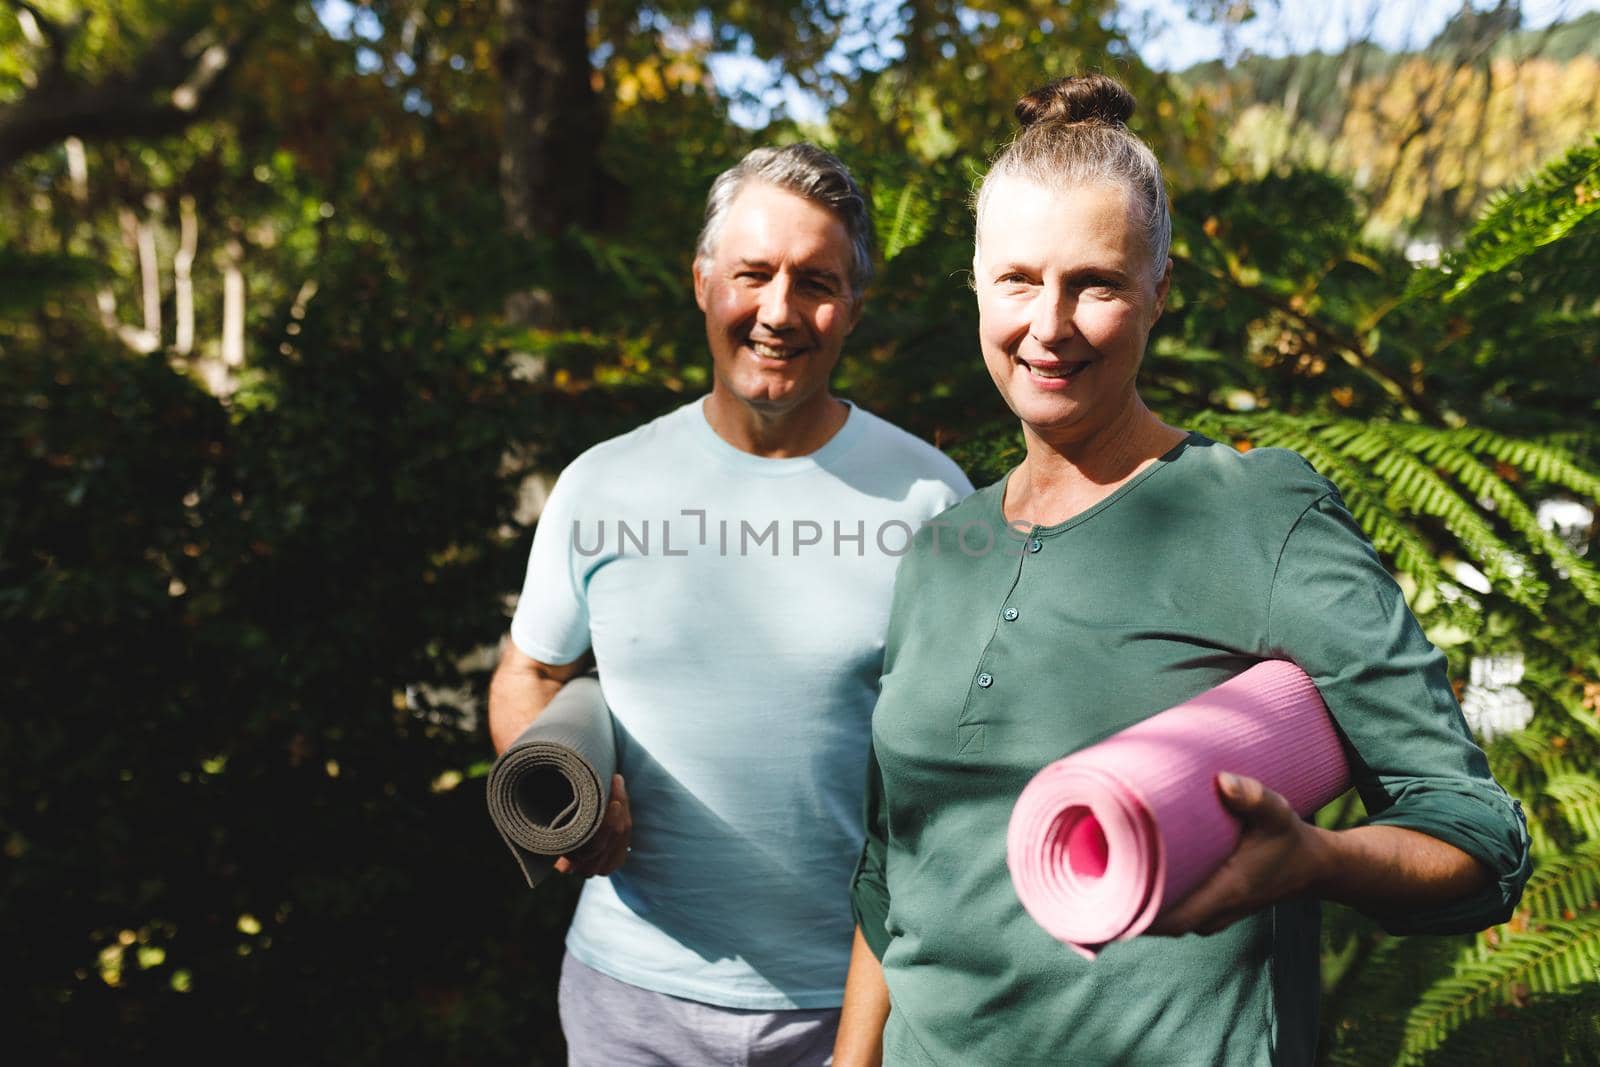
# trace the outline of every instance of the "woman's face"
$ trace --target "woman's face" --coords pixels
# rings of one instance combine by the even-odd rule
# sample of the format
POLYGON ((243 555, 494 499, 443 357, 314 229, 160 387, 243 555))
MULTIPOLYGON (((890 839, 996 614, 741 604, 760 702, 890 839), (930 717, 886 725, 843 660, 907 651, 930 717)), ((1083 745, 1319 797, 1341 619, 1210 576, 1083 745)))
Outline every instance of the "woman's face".
POLYGON ((1087 441, 1137 404, 1134 387, 1149 332, 1164 307, 1170 274, 1170 259, 1157 273, 1126 188, 1099 184, 1052 190, 1022 179, 998 177, 999 186, 989 189, 974 262, 981 348, 987 366, 1003 398, 1026 428, 1047 442, 1066 445, 1087 441))

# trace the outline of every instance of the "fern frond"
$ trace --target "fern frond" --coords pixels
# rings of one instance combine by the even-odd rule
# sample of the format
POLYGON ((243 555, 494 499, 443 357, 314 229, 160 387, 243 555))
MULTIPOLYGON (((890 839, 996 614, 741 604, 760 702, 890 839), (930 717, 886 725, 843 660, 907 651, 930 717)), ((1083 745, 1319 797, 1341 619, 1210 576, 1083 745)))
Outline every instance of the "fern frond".
POLYGON ((1578 772, 1553 777, 1545 784, 1544 793, 1557 802, 1561 816, 1569 825, 1582 832, 1584 836, 1591 839, 1600 838, 1600 781, 1593 774, 1578 772))
POLYGON ((1424 427, 1409 427, 1406 436, 1420 445, 1419 454, 1458 479, 1468 491, 1492 504, 1497 514, 1532 547, 1564 572, 1574 588, 1590 603, 1600 606, 1600 576, 1589 563, 1579 556, 1557 535, 1541 526, 1535 514, 1505 480, 1451 440, 1450 432, 1424 427))
POLYGON ((1552 733, 1529 730, 1525 730, 1506 736, 1500 744, 1515 749, 1521 757, 1541 772, 1546 780, 1577 770, 1570 761, 1565 739, 1552 733))
MULTIPOLYGON (((1600 457, 1600 434, 1593 430, 1571 428, 1547 434, 1538 439, 1540 443, 1559 449, 1573 457, 1600 457)), ((1593 319, 1590 316, 1591 329, 1593 319)))
POLYGON ((1550 486, 1564 488, 1592 501, 1600 501, 1600 474, 1584 468, 1568 449, 1554 442, 1509 438, 1483 427, 1467 427, 1444 432, 1444 436, 1454 439, 1461 447, 1481 455, 1486 455, 1521 471, 1550 486))
POLYGON ((906 249, 919 243, 926 234, 933 211, 933 206, 920 181, 913 179, 896 191, 888 193, 877 202, 884 203, 886 210, 878 212, 877 227, 884 263, 889 262, 906 249))
POLYGON ((1600 840, 1589 840, 1565 852, 1536 857, 1535 869, 1524 890, 1519 910, 1535 920, 1574 917, 1579 913, 1600 908, 1600 840))
POLYGON ((1459 1028, 1428 1059, 1428 1063, 1460 1067, 1593 1067, 1600 1062, 1600 984, 1585 984, 1559 994, 1532 995, 1519 1007, 1504 1006, 1459 1028))
POLYGON ((1520 259, 1565 238, 1589 219, 1600 214, 1600 137, 1591 143, 1576 147, 1522 185, 1496 195, 1469 234, 1461 251, 1450 260, 1449 269, 1455 279, 1442 298, 1447 304, 1460 298, 1482 279, 1506 269, 1520 259))
POLYGON ((1514 796, 1531 796, 1536 794, 1548 776, 1542 773, 1536 762, 1521 747, 1533 730, 1525 730, 1497 736, 1482 745, 1492 774, 1507 792, 1514 796))
POLYGON ((1453 975, 1464 954, 1473 951, 1472 939, 1458 936, 1428 937, 1397 937, 1384 934, 1366 916, 1339 914, 1349 910, 1335 905, 1327 908, 1326 932, 1329 921, 1349 924, 1349 931, 1367 952, 1323 999, 1323 1031, 1318 1061, 1333 1067, 1369 1067, 1396 1062, 1410 1008, 1418 993, 1453 975))
POLYGON ((1550 921, 1504 941, 1499 949, 1481 960, 1474 954, 1461 960, 1455 973, 1427 989, 1407 1017, 1398 1062, 1417 1065, 1461 1025, 1488 1015, 1499 1005, 1514 1004, 1532 994, 1562 992, 1600 981, 1600 913, 1587 913, 1571 921, 1550 921))
POLYGON ((1372 471, 1387 481, 1389 498, 1399 507, 1440 520, 1470 558, 1482 565, 1490 580, 1498 582, 1510 598, 1537 612, 1547 591, 1532 575, 1532 568, 1495 533, 1471 500, 1464 499, 1434 468, 1469 467, 1474 463, 1470 454, 1460 450, 1449 465, 1439 461, 1444 451, 1432 436, 1420 436, 1420 427, 1380 423, 1366 424, 1348 420, 1329 426, 1320 436, 1346 450, 1349 454, 1372 464, 1372 471), (1416 449, 1419 442, 1430 445, 1426 457, 1432 465, 1420 462, 1408 449, 1416 449))
POLYGON ((1543 650, 1535 643, 1529 646, 1526 672, 1519 687, 1534 700, 1537 714, 1551 711, 1560 713, 1566 721, 1574 725, 1600 743, 1600 716, 1583 704, 1580 691, 1567 673, 1568 666, 1556 660, 1562 649, 1543 650))

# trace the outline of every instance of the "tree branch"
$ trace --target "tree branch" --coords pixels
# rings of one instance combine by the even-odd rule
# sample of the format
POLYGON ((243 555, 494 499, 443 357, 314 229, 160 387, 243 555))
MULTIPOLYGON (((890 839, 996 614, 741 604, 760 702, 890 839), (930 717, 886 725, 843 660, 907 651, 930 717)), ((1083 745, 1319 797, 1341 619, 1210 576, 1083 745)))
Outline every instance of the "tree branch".
MULTIPOLYGON (((211 31, 176 26, 154 41, 129 71, 109 75, 95 83, 86 83, 63 68, 63 56, 71 31, 44 19, 39 26, 51 42, 52 59, 37 84, 20 99, 0 107, 0 171, 31 154, 75 136, 86 142, 128 137, 160 137, 180 132, 205 115, 221 96, 221 90, 254 32, 253 28, 224 41, 211 31)), ((27 0, 4 0, 38 21, 41 17, 27 0)))
POLYGON ((67 32, 56 22, 27 0, 5 0, 9 5, 30 17, 36 28, 48 39, 51 49, 58 54, 65 52, 68 41, 67 32))
POLYGON ((46 88, 62 80, 67 52, 73 38, 82 25, 84 16, 80 15, 65 26, 48 17, 28 0, 6 0, 17 12, 18 21, 31 44, 44 44, 48 50, 48 58, 44 67, 36 76, 35 88, 46 88))

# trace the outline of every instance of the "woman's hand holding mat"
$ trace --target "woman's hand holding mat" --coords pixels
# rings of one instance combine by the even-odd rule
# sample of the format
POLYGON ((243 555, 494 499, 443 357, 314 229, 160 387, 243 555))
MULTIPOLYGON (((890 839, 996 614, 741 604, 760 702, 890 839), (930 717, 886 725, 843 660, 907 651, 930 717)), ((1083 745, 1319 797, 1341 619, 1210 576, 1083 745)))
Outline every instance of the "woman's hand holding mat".
POLYGON ((622 864, 632 829, 625 788, 616 772, 615 742, 611 715, 596 678, 584 676, 569 680, 535 719, 503 752, 490 771, 487 790, 490 817, 533 887, 552 869, 586 875, 608 873, 622 864))
POLYGON ((1217 790, 1225 806, 1242 823, 1242 835, 1236 848, 1213 873, 1187 895, 1164 911, 1146 933, 1174 936, 1186 933, 1212 934, 1276 901, 1305 893, 1319 881, 1318 874, 1328 859, 1321 832, 1301 818, 1283 797, 1254 779, 1223 773, 1217 776, 1217 790))
MULTIPOLYGON (((1218 794, 1218 775, 1247 776, 1278 797, 1294 816, 1307 816, 1349 787, 1349 771, 1342 745, 1312 680, 1293 664, 1268 660, 1213 689, 1042 769, 1022 792, 1013 811, 1008 832, 1008 864, 1019 901, 1047 932, 1090 959, 1108 942, 1129 939, 1147 931, 1233 856, 1241 838, 1240 821, 1218 794)), ((1270 867, 1274 846, 1295 847, 1284 835, 1296 833, 1273 798, 1242 784, 1232 802, 1265 822, 1241 859, 1270 867)), ((1203 899, 1189 917, 1216 929, 1232 920, 1227 910, 1205 914, 1203 899)), ((1249 902, 1250 893, 1228 894, 1225 885, 1214 885, 1217 898, 1249 902)))

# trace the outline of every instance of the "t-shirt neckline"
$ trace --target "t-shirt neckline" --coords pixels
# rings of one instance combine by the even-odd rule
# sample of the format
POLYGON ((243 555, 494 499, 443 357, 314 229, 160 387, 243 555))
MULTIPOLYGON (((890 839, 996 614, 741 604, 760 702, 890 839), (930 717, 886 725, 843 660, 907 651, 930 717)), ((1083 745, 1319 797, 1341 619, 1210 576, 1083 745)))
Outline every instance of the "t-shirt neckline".
POLYGON ((1151 477, 1172 465, 1200 435, 1194 431, 1188 431, 1183 438, 1104 499, 1085 510, 1060 523, 1047 526, 1031 524, 1024 535, 1020 523, 1013 526, 1004 514, 1005 491, 1015 467, 1006 474, 996 486, 997 491, 991 504, 999 519, 999 525, 1017 532, 1017 536, 1046 538, 1060 534, 1109 509, 1151 477))
POLYGON ((695 439, 720 462, 746 472, 767 476, 783 476, 827 467, 853 448, 859 439, 866 421, 863 413, 850 400, 839 398, 847 407, 847 416, 843 425, 818 449, 802 456, 786 457, 768 457, 758 456, 735 447, 716 433, 705 414, 704 407, 707 397, 702 397, 686 406, 695 439))

